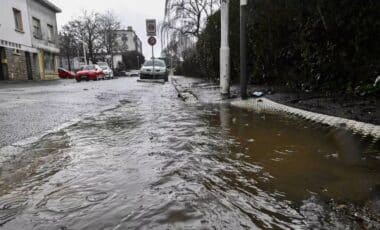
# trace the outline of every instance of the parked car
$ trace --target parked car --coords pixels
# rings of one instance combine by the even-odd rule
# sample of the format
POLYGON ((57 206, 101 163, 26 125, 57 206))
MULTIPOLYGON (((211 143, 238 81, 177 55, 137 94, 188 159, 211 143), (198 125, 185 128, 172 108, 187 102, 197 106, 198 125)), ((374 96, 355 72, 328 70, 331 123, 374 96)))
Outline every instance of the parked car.
POLYGON ((58 68, 58 74, 61 79, 74 79, 76 75, 74 72, 67 70, 63 68, 58 68))
POLYGON ((80 81, 84 80, 88 81, 90 80, 94 80, 105 79, 105 75, 102 69, 97 65, 84 65, 86 66, 82 66, 78 72, 76 74, 76 81, 80 82, 80 81))
POLYGON ((140 72, 139 70, 128 70, 130 71, 126 72, 128 77, 138 77, 140 72))
POLYGON ((98 62, 97 65, 99 65, 99 66, 103 71, 105 75, 105 78, 108 79, 112 79, 114 78, 114 74, 112 69, 109 67, 108 63, 104 62, 98 62))
POLYGON ((147 60, 142 67, 140 71, 140 79, 163 79, 166 81, 168 81, 168 72, 167 67, 164 61, 160 59, 150 59, 152 60, 147 60))

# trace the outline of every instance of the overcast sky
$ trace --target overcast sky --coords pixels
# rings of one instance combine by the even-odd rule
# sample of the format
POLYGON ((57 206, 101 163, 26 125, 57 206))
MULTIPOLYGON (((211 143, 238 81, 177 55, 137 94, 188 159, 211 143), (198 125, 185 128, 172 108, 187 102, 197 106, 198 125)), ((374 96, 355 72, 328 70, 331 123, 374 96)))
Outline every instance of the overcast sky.
MULTIPOLYGON (((58 28, 74 18, 80 16, 82 10, 85 9, 89 11, 93 10, 101 13, 110 10, 114 12, 120 20, 125 29, 128 26, 132 26, 143 43, 143 52, 145 57, 147 58, 151 57, 151 48, 147 43, 147 38, 145 30, 145 19, 152 18, 162 22, 164 15, 164 10, 165 0, 49 0, 63 10, 62 13, 58 14, 57 18, 58 22, 58 28)), ((161 50, 159 38, 155 49, 155 56, 159 56, 161 50)))

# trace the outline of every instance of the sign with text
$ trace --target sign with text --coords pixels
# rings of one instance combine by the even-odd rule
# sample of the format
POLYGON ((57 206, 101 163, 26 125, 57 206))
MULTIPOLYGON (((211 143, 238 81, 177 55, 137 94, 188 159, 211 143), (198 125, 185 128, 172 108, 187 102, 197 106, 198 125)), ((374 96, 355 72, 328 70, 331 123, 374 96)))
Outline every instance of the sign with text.
POLYGON ((146 26, 147 36, 155 36, 157 35, 156 28, 156 20, 154 19, 147 19, 146 22, 146 26))

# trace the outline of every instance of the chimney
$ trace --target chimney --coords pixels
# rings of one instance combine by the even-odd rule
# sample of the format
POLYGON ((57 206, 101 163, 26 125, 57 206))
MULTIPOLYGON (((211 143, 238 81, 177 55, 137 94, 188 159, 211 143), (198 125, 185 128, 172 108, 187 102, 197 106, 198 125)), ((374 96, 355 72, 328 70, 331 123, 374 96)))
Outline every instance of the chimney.
POLYGON ((133 27, 132 26, 128 26, 127 29, 129 31, 133 31, 133 27))

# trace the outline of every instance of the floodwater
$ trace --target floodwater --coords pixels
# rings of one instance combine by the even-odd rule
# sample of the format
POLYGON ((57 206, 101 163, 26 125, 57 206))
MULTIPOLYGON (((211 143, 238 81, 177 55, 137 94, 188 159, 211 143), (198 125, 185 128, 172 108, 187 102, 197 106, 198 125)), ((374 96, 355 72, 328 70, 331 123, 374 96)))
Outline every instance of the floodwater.
POLYGON ((377 140, 299 120, 295 118, 249 112, 224 105, 211 105, 187 104, 179 100, 176 93, 170 85, 150 85, 142 83, 114 108, 86 118, 65 128, 50 133, 37 140, 6 147, 0 150, 0 223, 3 229, 241 229, 264 228, 298 229, 313 228, 318 229, 379 228, 380 212, 380 147, 377 140))

